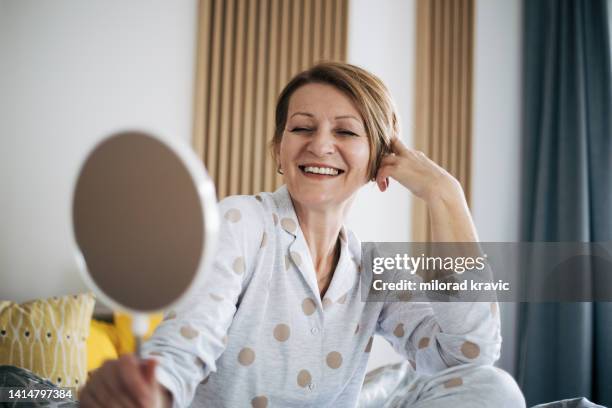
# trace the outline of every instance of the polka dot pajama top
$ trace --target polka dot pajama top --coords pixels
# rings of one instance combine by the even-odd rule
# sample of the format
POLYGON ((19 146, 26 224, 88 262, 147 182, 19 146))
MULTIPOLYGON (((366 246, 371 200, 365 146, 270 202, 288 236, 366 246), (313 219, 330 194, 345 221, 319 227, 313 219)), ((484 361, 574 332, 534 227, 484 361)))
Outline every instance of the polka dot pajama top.
POLYGON ((220 202, 222 223, 214 262, 190 297, 179 307, 167 313, 163 322, 143 347, 144 356, 159 360, 157 378, 173 395, 175 407, 254 407, 356 407, 374 334, 382 335, 407 359, 419 374, 432 374, 448 367, 466 363, 491 364, 498 358, 501 342, 496 304, 468 303, 362 302, 359 277, 361 257, 360 241, 344 226, 340 232, 341 250, 339 261, 328 290, 321 300, 313 264, 287 189, 284 185, 275 192, 251 196, 231 196, 220 202))

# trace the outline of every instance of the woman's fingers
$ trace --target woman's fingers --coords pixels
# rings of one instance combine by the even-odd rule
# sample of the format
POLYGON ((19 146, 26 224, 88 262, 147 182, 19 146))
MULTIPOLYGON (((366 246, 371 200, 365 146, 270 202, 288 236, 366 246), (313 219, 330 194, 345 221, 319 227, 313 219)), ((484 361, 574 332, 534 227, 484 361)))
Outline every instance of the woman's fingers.
POLYGON ((134 356, 130 354, 127 354, 120 357, 120 364, 116 366, 116 374, 120 381, 120 385, 124 392, 129 395, 133 403, 137 405, 146 405, 149 399, 151 389, 151 385, 146 382, 140 366, 141 362, 134 356))
POLYGON ((418 193, 422 188, 421 184, 426 183, 431 176, 432 170, 432 163, 422 152, 409 149, 403 145, 399 139, 393 139, 393 145, 395 153, 386 156, 382 159, 376 179, 378 185, 381 191, 385 191, 389 184, 384 182, 388 178, 392 178, 396 180, 414 193, 418 193))
POLYGON ((153 384, 156 382, 155 375, 155 369, 157 365, 157 361, 153 359, 145 360, 140 362, 140 369, 143 375, 143 379, 147 385, 153 384))
POLYGON ((141 368, 141 361, 131 355, 125 355, 116 360, 107 362, 93 374, 90 380, 85 387, 81 396, 83 407, 103 407, 110 406, 122 408, 148 407, 154 399, 152 394, 156 389, 156 383, 153 376, 155 365, 153 361, 145 363, 149 367, 146 375, 141 368))
POLYGON ((103 403, 97 401, 90 392, 85 392, 80 396, 79 401, 79 407, 84 408, 104 408, 106 404, 101 404, 103 403))
POLYGON ((380 163, 380 167, 382 167, 390 165, 395 165, 400 161, 400 157, 394 154, 388 154, 383 157, 380 163))
POLYGON ((112 399, 112 393, 110 393, 104 383, 104 373, 108 368, 106 363, 94 373, 86 386, 81 396, 81 406, 86 407, 105 407, 112 399))
POLYGON ((380 166, 376 176, 376 182, 382 193, 389 187, 389 179, 392 175, 393 168, 394 164, 384 164, 380 166))
POLYGON ((141 367, 144 362, 140 360, 131 354, 125 355, 126 365, 126 369, 121 371, 123 379, 122 385, 130 392, 130 394, 138 403, 143 404, 148 401, 151 393, 151 384, 147 381, 141 367))
POLYGON ((115 364, 109 363, 101 368, 105 370, 100 377, 98 390, 103 389, 103 393, 106 397, 105 401, 109 401, 108 406, 115 406, 123 408, 130 408, 137 407, 140 405, 131 399, 127 392, 121 384, 122 380, 119 374, 120 368, 118 371, 119 364, 115 364))
POLYGON ((385 191, 388 186, 388 178, 393 178, 417 196, 427 201, 436 195, 431 193, 441 189, 452 188, 454 178, 444 169, 428 157, 421 151, 410 149, 403 144, 399 138, 393 137, 391 140, 391 147, 392 153, 385 156, 381 161, 376 177, 376 181, 380 190, 385 191))
POLYGON ((397 136, 393 136, 390 141, 391 147, 392 152, 398 155, 404 156, 410 149, 406 146, 403 143, 397 136))
POLYGON ((377 184, 380 191, 383 192, 388 188, 389 184, 388 178, 387 178, 380 181, 377 180, 377 184))

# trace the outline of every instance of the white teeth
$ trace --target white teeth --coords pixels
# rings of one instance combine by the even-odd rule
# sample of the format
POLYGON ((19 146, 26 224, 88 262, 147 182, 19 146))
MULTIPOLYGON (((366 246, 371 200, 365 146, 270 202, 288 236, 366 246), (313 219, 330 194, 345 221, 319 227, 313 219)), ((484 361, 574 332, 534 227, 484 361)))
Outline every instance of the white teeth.
POLYGON ((320 174, 332 175, 334 176, 338 174, 339 173, 337 169, 322 167, 313 167, 309 166, 304 168, 305 173, 306 172, 320 174))

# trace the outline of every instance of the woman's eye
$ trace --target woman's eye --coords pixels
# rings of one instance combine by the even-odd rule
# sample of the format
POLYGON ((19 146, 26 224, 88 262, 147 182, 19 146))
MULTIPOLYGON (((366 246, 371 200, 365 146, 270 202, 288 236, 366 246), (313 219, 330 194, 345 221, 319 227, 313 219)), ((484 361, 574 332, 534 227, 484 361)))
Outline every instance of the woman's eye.
POLYGON ((308 132, 312 130, 309 128, 300 127, 296 127, 292 129, 292 132, 308 132))
POLYGON ((348 136, 358 136, 357 134, 349 130, 341 129, 337 131, 340 134, 348 136))

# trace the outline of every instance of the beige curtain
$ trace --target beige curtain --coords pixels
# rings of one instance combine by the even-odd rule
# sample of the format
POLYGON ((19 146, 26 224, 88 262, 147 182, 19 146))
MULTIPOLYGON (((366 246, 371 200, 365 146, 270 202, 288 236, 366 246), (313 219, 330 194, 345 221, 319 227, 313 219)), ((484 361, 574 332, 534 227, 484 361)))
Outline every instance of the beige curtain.
POLYGON ((291 77, 321 60, 346 61, 348 0, 200 0, 193 144, 196 151, 203 160, 216 185, 219 198, 236 194, 252 194, 257 192, 274 190, 282 182, 266 146, 273 135, 274 108, 277 96, 291 77))
MULTIPOLYGON (((415 148, 422 151, 456 177, 462 183, 469 205, 471 188, 470 179, 471 173, 473 56, 474 20, 474 0, 417 0, 416 90, 415 101, 415 148)), ((426 207, 421 200, 415 199, 413 204, 412 241, 430 241, 429 218, 426 207)))

